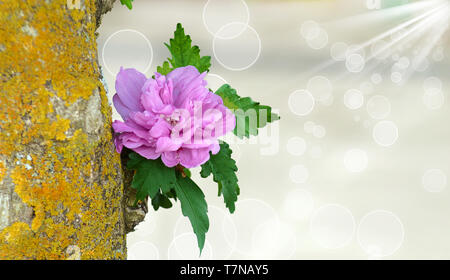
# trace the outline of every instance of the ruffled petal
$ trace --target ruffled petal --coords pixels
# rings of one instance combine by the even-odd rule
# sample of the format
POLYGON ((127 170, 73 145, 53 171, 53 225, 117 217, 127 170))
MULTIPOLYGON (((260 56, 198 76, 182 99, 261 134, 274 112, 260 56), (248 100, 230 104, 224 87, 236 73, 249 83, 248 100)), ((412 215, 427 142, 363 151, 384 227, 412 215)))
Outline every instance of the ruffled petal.
POLYGON ((143 87, 143 93, 141 96, 141 102, 145 110, 160 114, 170 115, 174 109, 172 103, 172 91, 173 89, 171 81, 167 81, 165 76, 160 75, 159 73, 155 73, 155 79, 151 79, 147 80, 143 87))
POLYGON ((178 142, 180 141, 175 141, 169 137, 162 137, 158 139, 156 143, 156 152, 161 152, 159 153, 166 152, 177 151, 181 146, 182 143, 178 142))
POLYGON ((163 104, 163 103, 159 94, 160 87, 159 86, 156 80, 152 79, 149 79, 145 84, 143 88, 143 93, 140 98, 143 106, 147 111, 154 111, 154 109, 162 108, 163 104))
POLYGON ((150 112, 146 111, 142 112, 134 112, 130 113, 130 119, 131 119, 139 126, 146 129, 151 129, 158 119, 155 115, 150 112))
POLYGON ((161 158, 161 159, 166 166, 169 167, 173 167, 179 164, 179 161, 178 152, 173 151, 171 152, 166 152, 162 153, 161 158))
POLYGON ((199 72, 194 66, 188 66, 184 67, 176 68, 167 75, 167 78, 173 82, 173 99, 175 107, 180 108, 182 107, 187 108, 190 100, 199 99, 206 96, 209 91, 206 87, 207 83, 204 79, 206 72, 201 74, 199 72))
POLYGON ((150 136, 152 136, 154 138, 165 137, 169 135, 171 130, 171 125, 166 121, 163 119, 159 119, 153 126, 150 130, 150 136))
POLYGON ((148 130, 146 130, 138 126, 137 124, 133 123, 131 119, 130 119, 126 122, 122 122, 117 120, 112 123, 112 127, 113 127, 115 133, 121 133, 128 132, 133 133, 142 138, 149 138, 150 136, 148 130))
POLYGON ((178 153, 179 155, 180 160, 180 164, 187 168, 191 168, 196 167, 204 163, 209 160, 210 157, 209 152, 209 148, 195 149, 191 149, 181 148, 178 153))
POLYGON ((148 159, 152 159, 153 160, 158 158, 162 154, 156 152, 154 147, 146 146, 142 146, 134 149, 133 150, 142 156, 148 159))

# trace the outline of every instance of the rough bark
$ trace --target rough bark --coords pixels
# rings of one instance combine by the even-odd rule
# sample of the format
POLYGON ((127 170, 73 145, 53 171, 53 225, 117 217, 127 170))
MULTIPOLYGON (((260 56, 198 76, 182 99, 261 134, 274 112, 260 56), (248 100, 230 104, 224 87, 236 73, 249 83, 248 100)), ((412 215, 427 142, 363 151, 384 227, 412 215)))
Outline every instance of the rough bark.
POLYGON ((111 9, 114 0, 80 0, 80 9, 74 8, 70 9, 68 0, 0 0, 0 259, 122 259, 126 257, 126 231, 124 213, 127 206, 124 198, 120 157, 114 150, 111 128, 111 110, 102 84, 98 65, 95 32, 103 13, 111 9))

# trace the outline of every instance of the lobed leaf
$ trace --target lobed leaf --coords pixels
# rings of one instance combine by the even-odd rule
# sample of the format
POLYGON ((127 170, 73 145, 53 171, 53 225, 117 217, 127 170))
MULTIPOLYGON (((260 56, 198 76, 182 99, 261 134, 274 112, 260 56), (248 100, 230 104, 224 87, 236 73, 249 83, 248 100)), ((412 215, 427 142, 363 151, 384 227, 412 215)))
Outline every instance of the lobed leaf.
POLYGON ((227 143, 223 142, 220 145, 220 151, 215 155, 210 155, 210 160, 205 163, 200 167, 202 168, 200 173, 201 177, 205 178, 213 174, 213 179, 218 185, 218 195, 224 194, 223 195, 226 206, 232 214, 235 210, 235 203, 237 200, 240 190, 238 184, 238 180, 236 174, 237 169, 236 162, 231 157, 232 152, 227 143))
POLYGON ((148 195, 152 200, 156 198, 157 194, 161 190, 163 194, 170 194, 177 184, 175 168, 170 168, 164 165, 160 158, 153 160, 149 160, 132 151, 129 155, 129 160, 127 163, 127 168, 135 171, 131 187, 137 190, 136 200, 144 201, 148 195))
POLYGON ((189 35, 185 35, 184 29, 180 23, 178 22, 176 30, 174 33, 174 37, 170 40, 169 44, 165 43, 165 45, 169 50, 172 56, 171 58, 164 62, 162 66, 157 66, 157 72, 163 75, 166 75, 174 69, 177 68, 186 66, 191 65, 196 67, 200 73, 208 71, 211 64, 211 56, 200 56, 200 50, 198 46, 192 46, 192 41, 189 35))
POLYGON ((258 102, 253 101, 250 97, 241 97, 237 94, 236 90, 227 84, 223 84, 215 93, 222 97, 225 106, 234 111, 236 118, 236 126, 233 132, 240 138, 246 137, 248 138, 252 135, 258 135, 258 129, 268 125, 266 124, 281 119, 276 113, 272 113, 272 108, 266 105, 262 105, 258 102))

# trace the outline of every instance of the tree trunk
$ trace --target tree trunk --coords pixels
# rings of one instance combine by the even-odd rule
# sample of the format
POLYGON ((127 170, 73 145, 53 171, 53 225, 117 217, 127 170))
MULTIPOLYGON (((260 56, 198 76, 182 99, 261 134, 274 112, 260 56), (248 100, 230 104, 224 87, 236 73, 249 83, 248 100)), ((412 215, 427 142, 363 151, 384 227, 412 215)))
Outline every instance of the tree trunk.
POLYGON ((0 0, 0 259, 126 259, 126 231, 124 215, 125 210, 120 156, 115 151, 112 140, 111 121, 111 111, 103 85, 97 59, 96 30, 102 14, 111 9, 114 0, 0 0))

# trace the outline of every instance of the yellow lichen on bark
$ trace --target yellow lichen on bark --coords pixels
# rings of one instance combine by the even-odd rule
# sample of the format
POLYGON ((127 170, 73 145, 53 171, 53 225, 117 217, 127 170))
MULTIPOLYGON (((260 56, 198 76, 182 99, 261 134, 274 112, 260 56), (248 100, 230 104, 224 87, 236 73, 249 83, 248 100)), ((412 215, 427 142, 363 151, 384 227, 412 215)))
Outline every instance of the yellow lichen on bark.
POLYGON ((0 6, 0 192, 8 189, 7 181, 25 205, 34 211, 30 221, 20 216, 0 231, 0 259, 120 259, 126 257, 125 238, 121 205, 123 195, 120 170, 120 159, 113 146, 110 123, 111 113, 103 86, 99 80, 95 34, 95 4, 93 0, 84 0, 81 9, 68 9, 66 0, 4 0, 0 6), (93 132, 82 120, 90 116, 87 103, 96 95, 100 95, 99 113, 102 119, 97 120, 99 127, 93 132), (66 108, 75 108, 73 114, 66 113, 66 108))
POLYGON ((4 176, 5 176, 6 172, 6 170, 3 162, 0 161, 0 182, 2 181, 4 176))

